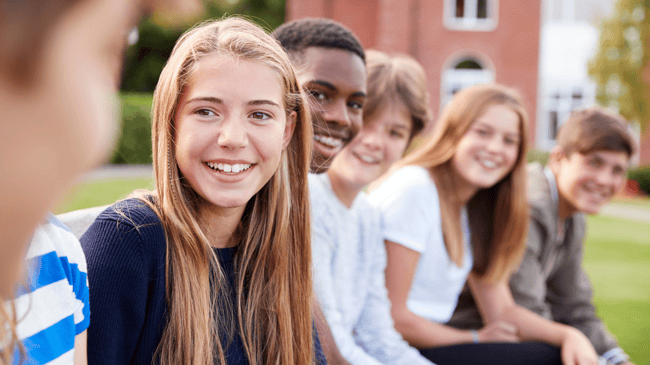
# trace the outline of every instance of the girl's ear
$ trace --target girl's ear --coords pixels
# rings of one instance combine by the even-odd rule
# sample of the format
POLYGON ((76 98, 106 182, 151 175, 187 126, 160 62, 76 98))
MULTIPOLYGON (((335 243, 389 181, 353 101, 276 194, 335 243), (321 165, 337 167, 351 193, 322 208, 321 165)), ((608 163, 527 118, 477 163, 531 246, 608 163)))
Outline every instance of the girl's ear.
POLYGON ((288 116, 286 120, 285 128, 283 138, 283 149, 287 148, 292 138, 296 123, 297 118, 297 114, 296 111, 292 111, 288 116))

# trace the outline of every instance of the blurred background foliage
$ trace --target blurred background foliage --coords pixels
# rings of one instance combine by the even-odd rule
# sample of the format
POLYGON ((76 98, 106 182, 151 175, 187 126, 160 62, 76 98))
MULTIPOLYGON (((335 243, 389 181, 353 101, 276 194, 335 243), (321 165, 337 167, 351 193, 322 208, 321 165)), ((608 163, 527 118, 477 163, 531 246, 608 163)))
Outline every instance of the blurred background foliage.
POLYGON ((113 155, 109 161, 113 164, 151 164, 151 112, 152 94, 158 81, 159 76, 178 38, 194 24, 211 19, 219 19, 225 16, 234 15, 243 16, 259 25, 270 32, 283 23, 285 15, 285 0, 225 0, 206 2, 206 10, 203 17, 183 26, 172 28, 157 24, 153 17, 145 18, 138 27, 138 41, 128 49, 126 54, 120 96, 122 111, 122 135, 113 155))
POLYGON ((138 42, 128 49, 124 66, 124 73, 121 90, 135 92, 153 92, 159 76, 178 38, 195 23, 210 19, 217 19, 234 14, 243 16, 253 21, 262 27, 270 31, 283 23, 285 14, 285 0, 225 0, 223 1, 207 2, 205 16, 192 24, 171 28, 157 24, 153 18, 145 18, 138 27, 139 35, 138 42))
POLYGON ((650 40, 650 19, 646 13, 650 6, 650 0, 619 0, 616 4, 614 15, 602 23, 598 49, 596 55, 589 65, 589 73, 597 84, 597 93, 596 97, 599 104, 616 110, 628 120, 639 123, 641 130, 646 130, 650 117, 648 94, 650 90, 650 75, 647 71, 649 56, 645 50, 650 40))

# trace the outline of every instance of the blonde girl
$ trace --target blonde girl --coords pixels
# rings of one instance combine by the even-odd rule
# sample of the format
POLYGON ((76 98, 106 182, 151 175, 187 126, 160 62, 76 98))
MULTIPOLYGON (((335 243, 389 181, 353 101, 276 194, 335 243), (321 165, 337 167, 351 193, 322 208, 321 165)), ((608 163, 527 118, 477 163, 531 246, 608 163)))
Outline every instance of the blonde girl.
POLYGON ((310 242, 307 174, 310 157, 311 125, 303 96, 288 58, 276 41, 249 21, 233 18, 203 24, 182 35, 162 73, 154 95, 152 135, 156 189, 118 203, 100 215, 81 240, 89 265, 92 322, 89 329, 89 361, 100 364, 150 363, 172 364, 309 364, 321 356, 320 346, 312 340, 310 242))
POLYGON ((384 233, 387 251, 386 281, 396 328, 412 346, 419 347, 427 358, 439 364, 457 361, 461 363, 544 364, 559 362, 559 353, 554 347, 539 343, 515 344, 502 343, 523 340, 541 341, 562 348, 563 357, 576 359, 591 356, 590 349, 576 333, 542 318, 515 304, 507 285, 509 274, 518 263, 524 249, 527 221, 525 158, 527 135, 527 117, 520 96, 513 90, 499 85, 487 84, 468 88, 458 93, 443 111, 432 136, 412 153, 399 162, 373 187, 370 198, 382 213, 386 225, 384 233), (443 325, 451 316, 466 279, 476 299, 486 326, 478 331, 462 331, 443 325), (502 342, 499 344, 475 344, 479 342, 502 342))

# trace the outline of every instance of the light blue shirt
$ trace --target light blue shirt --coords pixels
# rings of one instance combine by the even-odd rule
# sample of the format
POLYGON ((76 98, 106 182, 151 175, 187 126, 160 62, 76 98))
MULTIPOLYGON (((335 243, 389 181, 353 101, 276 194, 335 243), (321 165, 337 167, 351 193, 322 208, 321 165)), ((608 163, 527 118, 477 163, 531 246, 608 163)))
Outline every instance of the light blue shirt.
POLYGON ((369 204, 364 193, 357 196, 350 209, 344 206, 334 194, 327 174, 309 175, 309 182, 312 211, 312 251, 314 267, 314 285, 321 306, 339 350, 344 358, 353 365, 380 364, 413 365, 432 365, 418 351, 408 345, 394 328, 385 283, 386 254, 380 221, 376 211, 369 204))

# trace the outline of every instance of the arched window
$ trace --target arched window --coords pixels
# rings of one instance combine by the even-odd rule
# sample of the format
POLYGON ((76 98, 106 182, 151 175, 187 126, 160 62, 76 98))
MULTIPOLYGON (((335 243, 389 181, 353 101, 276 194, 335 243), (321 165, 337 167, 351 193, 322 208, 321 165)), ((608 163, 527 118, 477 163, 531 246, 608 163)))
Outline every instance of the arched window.
POLYGON ((445 106, 455 93, 462 89, 473 85, 494 82, 495 78, 492 70, 484 66, 480 60, 474 57, 469 57, 465 56, 457 59, 450 63, 449 67, 443 70, 442 81, 442 88, 441 107, 445 106))

